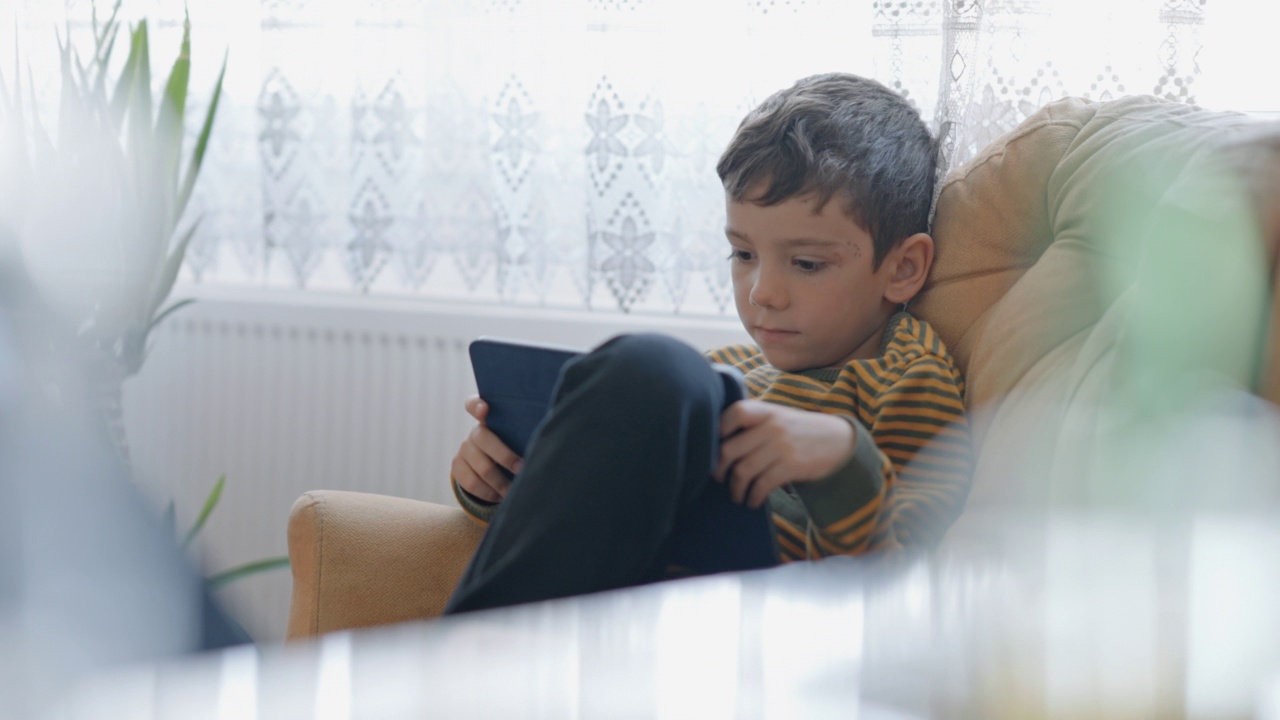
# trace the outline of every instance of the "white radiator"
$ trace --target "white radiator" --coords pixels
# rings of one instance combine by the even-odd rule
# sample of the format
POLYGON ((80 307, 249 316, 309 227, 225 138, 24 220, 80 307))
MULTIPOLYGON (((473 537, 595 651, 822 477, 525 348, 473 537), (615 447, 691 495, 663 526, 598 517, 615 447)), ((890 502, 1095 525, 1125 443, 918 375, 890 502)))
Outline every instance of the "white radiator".
MULTIPOLYGON (((619 332, 662 331, 704 348, 747 339, 734 318, 688 319, 434 303, 280 291, 180 287, 174 297, 196 296, 199 301, 171 317, 154 333, 153 350, 140 374, 125 385, 125 417, 135 469, 143 485, 155 493, 157 503, 176 501, 179 535, 190 524, 219 475, 228 477, 221 503, 202 532, 198 553, 208 572, 285 552, 288 509, 301 493, 311 489, 339 489, 389 494, 451 504, 447 466, 471 423, 461 404, 475 390, 465 347, 474 336, 492 335, 587 347, 619 332)), ((287 570, 241 580, 224 591, 223 602, 257 639, 270 642, 283 638, 290 587, 287 570)))

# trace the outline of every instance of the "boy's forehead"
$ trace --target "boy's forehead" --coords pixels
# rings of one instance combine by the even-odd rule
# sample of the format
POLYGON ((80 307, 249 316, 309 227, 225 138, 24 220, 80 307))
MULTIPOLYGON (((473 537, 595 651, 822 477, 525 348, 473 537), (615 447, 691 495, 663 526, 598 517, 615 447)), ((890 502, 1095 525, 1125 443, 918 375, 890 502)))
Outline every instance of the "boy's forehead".
POLYGON ((845 211, 830 203, 821 211, 812 213, 811 206, 792 200, 770 205, 731 200, 726 211, 725 235, 728 240, 756 244, 764 243, 791 248, 807 248, 814 249, 856 246, 871 239, 865 229, 845 211))
POLYGON ((852 199, 847 193, 841 192, 824 193, 821 189, 810 189, 779 199, 766 205, 760 201, 768 196, 771 186, 768 180, 754 182, 739 197, 735 197, 730 189, 725 189, 725 198, 727 206, 736 202, 763 207, 767 207, 792 202, 800 203, 809 207, 812 214, 817 215, 833 205, 854 221, 859 222, 852 199))
POLYGON ((777 210, 766 214, 777 216, 788 215, 794 221, 804 221, 806 215, 815 220, 843 224, 848 223, 861 232, 867 232, 867 228, 842 198, 835 196, 825 199, 815 192, 785 198, 778 202, 767 204, 760 203, 757 195, 736 199, 726 192, 726 234, 747 237, 750 233, 750 227, 745 227, 762 217, 756 210, 777 210))

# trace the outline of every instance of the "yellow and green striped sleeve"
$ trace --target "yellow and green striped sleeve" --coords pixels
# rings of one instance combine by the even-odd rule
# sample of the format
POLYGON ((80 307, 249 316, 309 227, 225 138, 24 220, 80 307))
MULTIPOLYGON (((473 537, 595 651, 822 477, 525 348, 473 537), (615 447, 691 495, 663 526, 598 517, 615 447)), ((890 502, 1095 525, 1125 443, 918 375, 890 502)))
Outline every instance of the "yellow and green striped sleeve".
POLYGON ((958 514, 968 491, 971 464, 968 429, 958 377, 951 365, 937 356, 923 355, 911 361, 897 380, 889 383, 875 400, 878 407, 869 429, 855 421, 856 444, 852 456, 846 464, 821 481, 794 483, 794 489, 809 517, 805 558, 901 548, 927 548, 935 544, 958 514))
POLYGON ((906 547, 933 547, 958 515, 968 494, 972 465, 970 437, 958 376, 948 363, 937 357, 925 356, 911 364, 898 382, 881 396, 881 409, 870 431, 876 444, 892 463, 896 479, 890 490, 889 515, 884 521, 896 543, 906 547))

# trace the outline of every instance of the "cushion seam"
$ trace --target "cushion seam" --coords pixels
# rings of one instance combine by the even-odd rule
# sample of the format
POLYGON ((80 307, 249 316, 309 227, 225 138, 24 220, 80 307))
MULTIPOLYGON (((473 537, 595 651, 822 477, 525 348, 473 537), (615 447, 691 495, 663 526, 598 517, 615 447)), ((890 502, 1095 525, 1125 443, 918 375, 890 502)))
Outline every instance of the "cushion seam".
POLYGON ((1038 258, 1034 261, 1023 263, 1019 263, 1005 267, 985 270, 975 271, 943 279, 938 280, 929 284, 926 290, 932 290, 953 283, 1018 270, 1026 270, 1031 268, 1038 262, 1038 258))

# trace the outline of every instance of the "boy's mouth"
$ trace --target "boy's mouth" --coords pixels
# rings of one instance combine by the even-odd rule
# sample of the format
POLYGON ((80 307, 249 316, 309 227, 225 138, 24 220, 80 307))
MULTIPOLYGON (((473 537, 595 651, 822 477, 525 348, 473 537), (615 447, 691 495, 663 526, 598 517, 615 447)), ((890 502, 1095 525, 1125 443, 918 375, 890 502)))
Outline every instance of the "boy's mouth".
POLYGON ((786 330, 775 328, 769 328, 761 326, 755 328, 758 341, 764 341, 775 342, 784 341, 798 335, 799 331, 786 330))

